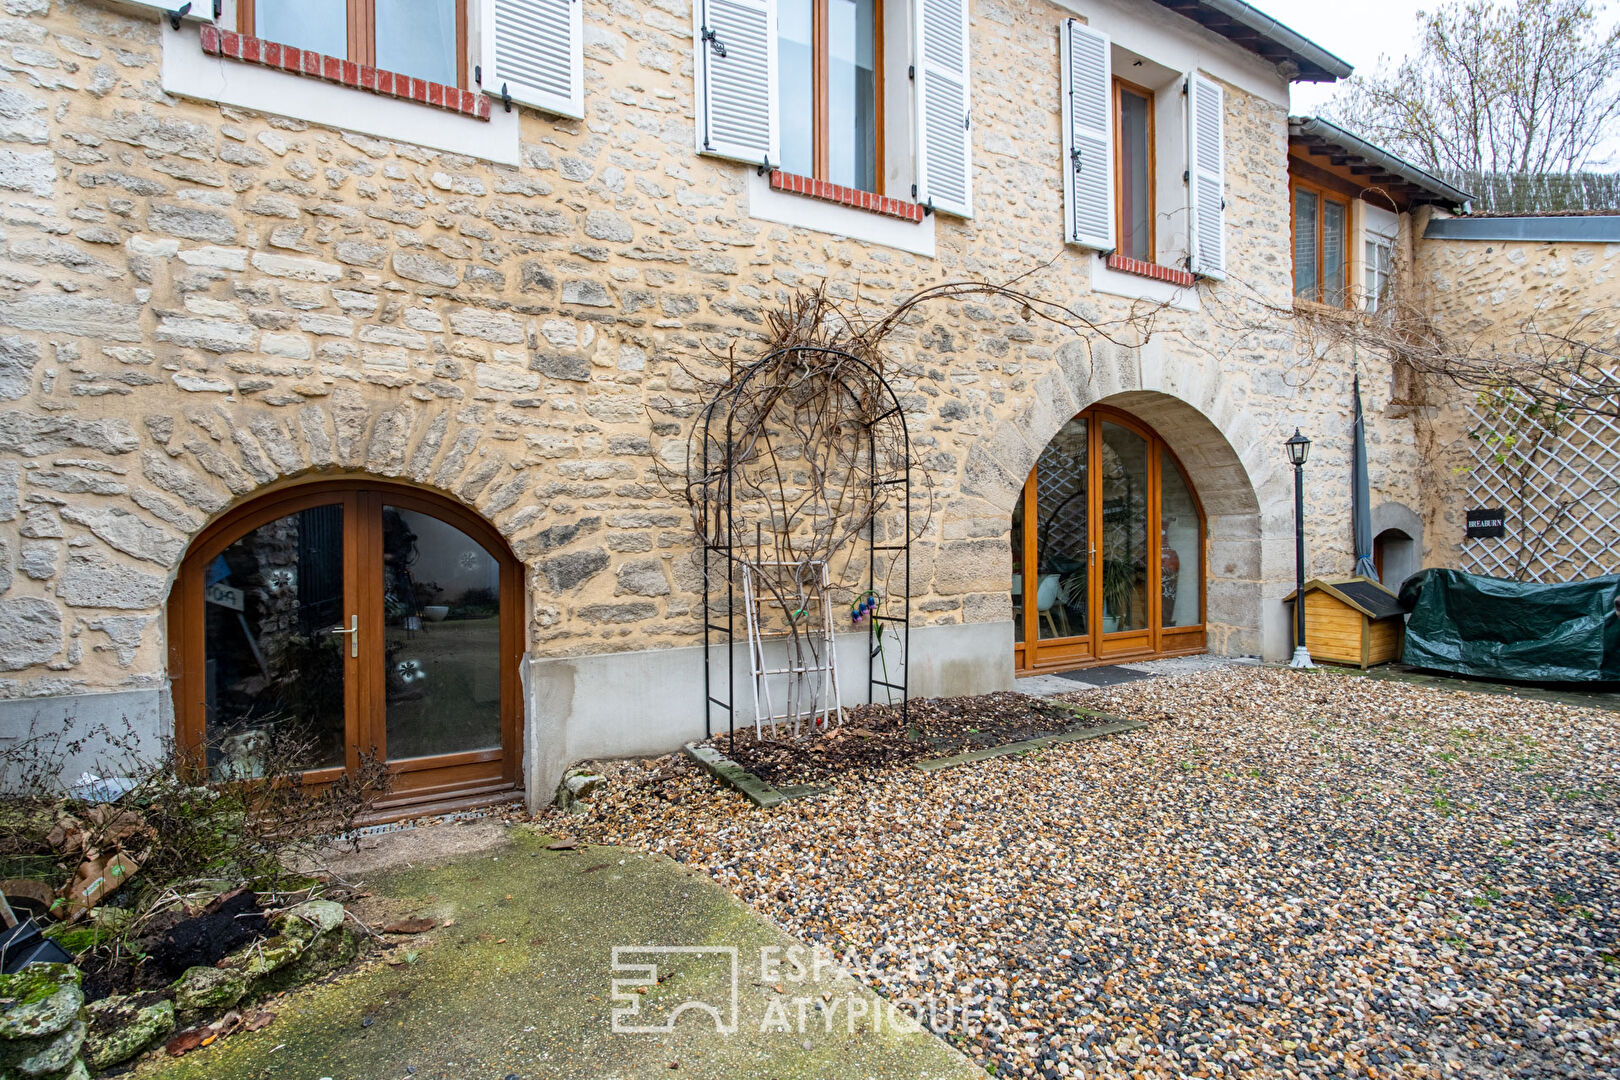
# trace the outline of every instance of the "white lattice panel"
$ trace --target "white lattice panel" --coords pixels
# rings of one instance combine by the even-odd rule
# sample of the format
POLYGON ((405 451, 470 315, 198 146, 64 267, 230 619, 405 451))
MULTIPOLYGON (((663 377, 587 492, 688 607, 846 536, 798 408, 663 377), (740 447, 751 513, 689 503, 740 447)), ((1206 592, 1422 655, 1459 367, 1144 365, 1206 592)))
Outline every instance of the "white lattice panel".
MULTIPOLYGON (((1555 430, 1546 432, 1529 456, 1509 451, 1498 461, 1501 445, 1487 437, 1468 440, 1474 462, 1469 479, 1469 507, 1501 507, 1505 513, 1506 537, 1499 539, 1473 539, 1463 541, 1462 568, 1470 572, 1544 582, 1567 581, 1620 572, 1620 419, 1590 414, 1564 419, 1555 430)), ((1534 433, 1536 426, 1525 421, 1522 406, 1507 405, 1490 413, 1470 406, 1471 419, 1479 433, 1534 433)))

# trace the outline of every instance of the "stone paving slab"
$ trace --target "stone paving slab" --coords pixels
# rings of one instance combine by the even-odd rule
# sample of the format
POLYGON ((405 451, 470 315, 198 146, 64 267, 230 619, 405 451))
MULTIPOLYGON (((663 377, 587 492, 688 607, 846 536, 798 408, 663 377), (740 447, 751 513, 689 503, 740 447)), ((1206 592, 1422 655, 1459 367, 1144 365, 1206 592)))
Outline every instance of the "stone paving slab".
POLYGON ((766 962, 801 944, 747 908, 704 874, 634 848, 593 846, 553 852, 547 836, 519 826, 498 846, 446 862, 383 871, 364 882, 396 915, 421 914, 450 925, 402 942, 390 955, 400 966, 377 963, 327 984, 300 989, 270 1006, 278 1015, 266 1029, 236 1035, 179 1059, 149 1058, 136 1074, 161 1080, 469 1080, 672 1077, 871 1078, 875 1080, 985 1080, 983 1072, 942 1041, 897 1017, 865 986, 832 968, 767 971, 766 962), (620 1027, 672 1027, 658 1033, 614 1033, 615 1010, 625 1010, 620 1027), (690 1006, 689 1001, 710 1005, 720 1018, 690 1006))
POLYGON ((1022 676, 1015 680, 1014 691, 1035 696, 1054 696, 1113 684, 1120 680, 1110 680, 1104 673, 1115 667, 1126 667, 1136 679, 1141 673, 1153 677, 1179 676, 1234 666, 1257 666, 1261 661, 1248 657, 1224 657, 1202 654, 1135 662, 1119 665, 1107 665, 1058 674, 1041 674, 1022 676), (1093 672, 1100 673, 1095 677, 1087 677, 1093 672))

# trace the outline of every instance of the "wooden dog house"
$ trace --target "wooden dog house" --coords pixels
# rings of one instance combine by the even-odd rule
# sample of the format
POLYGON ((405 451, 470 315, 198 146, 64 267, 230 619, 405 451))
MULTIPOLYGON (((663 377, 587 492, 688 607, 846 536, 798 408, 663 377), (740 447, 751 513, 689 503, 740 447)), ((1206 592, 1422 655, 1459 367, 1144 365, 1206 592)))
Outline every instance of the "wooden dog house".
MULTIPOLYGON (((1372 665, 1400 659, 1405 622, 1394 592, 1378 582, 1363 576, 1331 579, 1312 579, 1305 583, 1305 628, 1306 645, 1313 659, 1358 666, 1364 670, 1372 665)), ((1284 600, 1291 605, 1295 601, 1296 594, 1292 593, 1284 600)), ((1290 626, 1295 626, 1291 609, 1290 626)))

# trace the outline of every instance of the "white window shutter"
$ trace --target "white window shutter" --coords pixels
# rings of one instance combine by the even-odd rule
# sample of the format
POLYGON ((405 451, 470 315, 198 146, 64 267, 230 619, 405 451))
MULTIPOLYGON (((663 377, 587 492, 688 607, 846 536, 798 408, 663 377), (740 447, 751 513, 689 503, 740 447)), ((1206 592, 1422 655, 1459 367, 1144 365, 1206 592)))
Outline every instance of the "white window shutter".
POLYGON ((776 0, 695 0, 694 19, 697 143, 699 152, 759 164, 777 165, 780 160, 777 116, 776 43, 776 0))
POLYGON ((938 211, 964 217, 972 217, 970 75, 968 0, 916 0, 915 16, 918 69, 917 91, 918 127, 918 200, 938 211))
POLYGON ((504 94, 515 101, 558 115, 583 118, 584 93, 582 15, 583 0, 482 0, 480 30, 481 90, 499 101, 504 94))
POLYGON ((1112 121, 1111 45, 1108 36, 1070 18, 1062 24, 1060 47, 1062 78, 1063 150, 1062 172, 1065 178, 1065 241, 1109 253, 1115 249, 1114 179, 1112 121))
POLYGON ((1224 114, 1223 90, 1219 85, 1195 72, 1188 77, 1189 108, 1188 162, 1191 253, 1190 270, 1201 276, 1220 279, 1225 276, 1224 114))

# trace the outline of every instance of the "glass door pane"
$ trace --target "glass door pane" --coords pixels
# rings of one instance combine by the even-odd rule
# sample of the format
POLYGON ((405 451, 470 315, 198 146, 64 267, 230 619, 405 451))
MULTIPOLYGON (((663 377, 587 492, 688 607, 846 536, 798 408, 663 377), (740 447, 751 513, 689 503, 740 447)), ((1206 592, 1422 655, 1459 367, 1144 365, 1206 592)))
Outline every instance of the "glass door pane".
POLYGON ((1201 572, 1202 539, 1198 512, 1189 487, 1169 452, 1161 451, 1161 555, 1162 623, 1164 627, 1191 626, 1199 624, 1202 591, 1201 572))
POLYGON ((1080 417, 1069 420, 1040 455, 1036 466, 1037 500, 1037 572, 1023 575, 1022 588, 1033 590, 1038 639, 1077 637, 1087 635, 1090 551, 1087 440, 1087 422, 1080 417))
POLYGON ((1022 592, 1024 545, 1024 499, 1022 493, 1012 512, 1011 545, 1012 574, 1011 581, 1011 601, 1016 643, 1025 642, 1024 619, 1024 608, 1022 592))
POLYGON ((1130 429, 1104 421, 1101 425, 1101 458, 1098 464, 1101 504, 1100 540, 1103 634, 1146 629, 1148 616, 1146 581, 1148 570, 1147 523, 1149 490, 1147 441, 1130 429))
POLYGON ((344 605, 342 504, 314 506, 277 519, 247 533, 222 551, 204 570, 204 662, 207 766, 211 777, 220 780, 262 777, 268 764, 309 769, 344 765, 347 636, 333 631, 348 628, 344 605))
POLYGON ((386 505, 382 509, 384 664, 387 758, 393 760, 493 749, 501 747, 500 572, 498 561, 474 539, 448 523, 418 511, 386 505))

